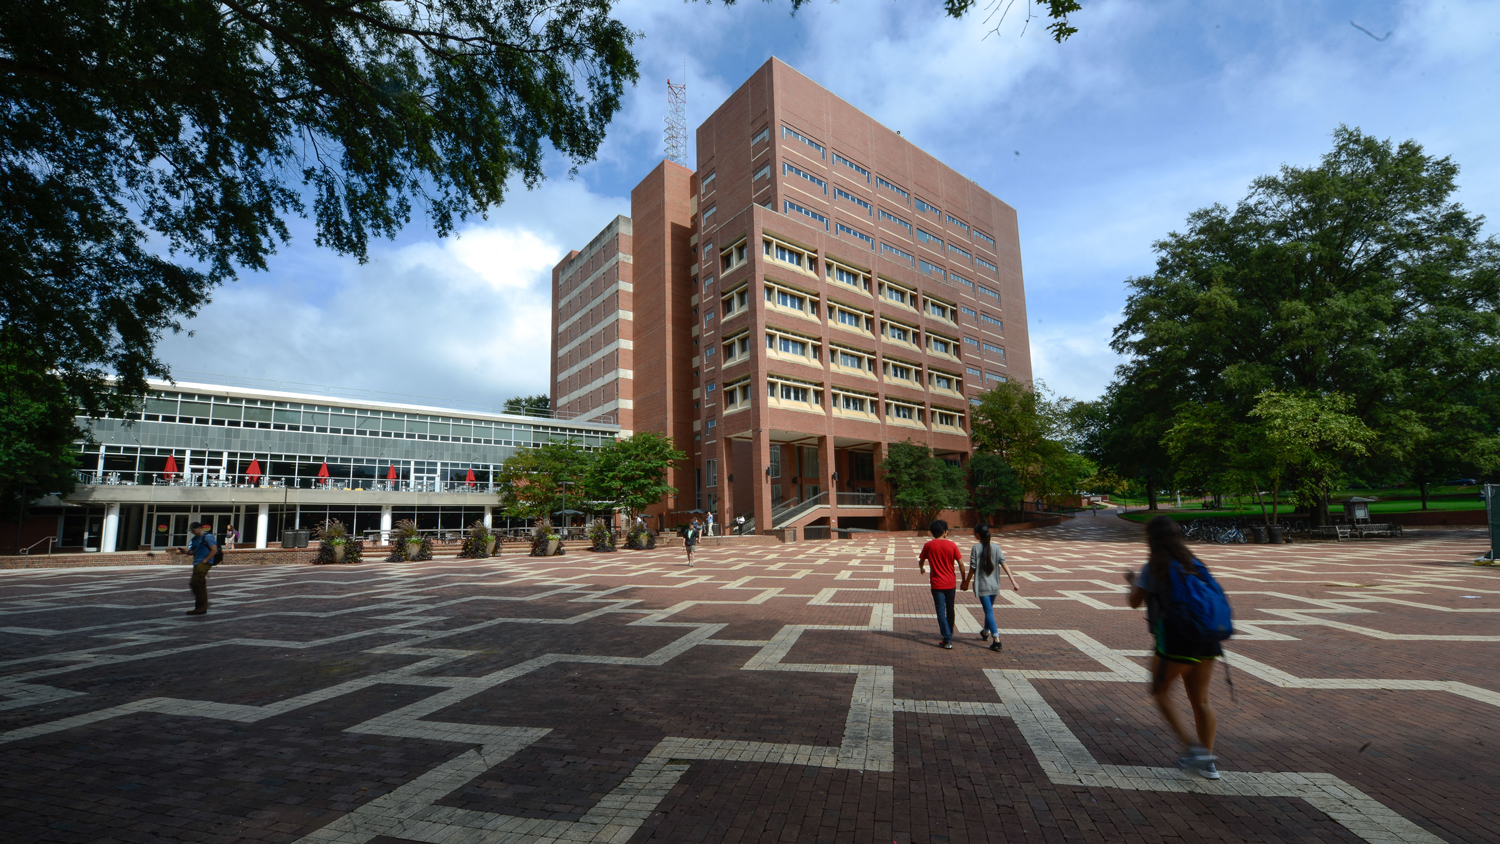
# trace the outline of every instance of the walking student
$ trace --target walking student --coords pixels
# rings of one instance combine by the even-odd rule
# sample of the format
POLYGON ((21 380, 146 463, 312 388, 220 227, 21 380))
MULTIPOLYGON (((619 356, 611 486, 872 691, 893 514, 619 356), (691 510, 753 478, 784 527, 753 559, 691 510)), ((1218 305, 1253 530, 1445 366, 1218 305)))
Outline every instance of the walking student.
POLYGON ((974 534, 978 541, 972 546, 969 557, 968 574, 965 578, 963 587, 966 591, 971 578, 974 592, 983 607, 985 619, 984 626, 979 638, 983 641, 991 641, 990 650, 995 651, 1003 650, 993 612, 994 602, 1001 588, 1000 573, 1003 570, 1013 589, 1019 593, 1019 586, 1006 565, 1003 550, 991 542, 991 528, 983 522, 975 527, 974 534))
POLYGON ((1148 624, 1154 639, 1151 692, 1159 711, 1186 748, 1178 766, 1208 779, 1220 779, 1214 752, 1216 716, 1208 697, 1215 660, 1223 655, 1221 641, 1233 634, 1228 601, 1206 567, 1192 555, 1175 520, 1161 515, 1147 523, 1148 561, 1139 573, 1127 572, 1124 579, 1132 586, 1128 599, 1131 609, 1146 605, 1148 624), (1169 694, 1174 683, 1181 679, 1192 709, 1195 734, 1189 734, 1169 694))
POLYGON ((919 556, 919 571, 928 575, 941 637, 941 648, 952 649, 952 635, 955 628, 955 597, 957 584, 956 571, 961 565, 961 556, 957 545, 945 537, 950 527, 942 518, 930 523, 929 530, 934 538, 924 544, 919 556))
POLYGON ((683 534, 687 557, 687 563, 690 567, 694 567, 693 558, 693 554, 694 548, 698 541, 700 535, 698 522, 696 518, 691 522, 686 530, 683 534))
POLYGON ((192 554, 193 563, 190 587, 195 599, 195 608, 185 614, 189 615, 205 615, 209 605, 206 585, 208 573, 212 567, 222 560, 222 552, 215 537, 204 524, 195 521, 189 525, 193 537, 187 550, 178 549, 179 553, 192 554))

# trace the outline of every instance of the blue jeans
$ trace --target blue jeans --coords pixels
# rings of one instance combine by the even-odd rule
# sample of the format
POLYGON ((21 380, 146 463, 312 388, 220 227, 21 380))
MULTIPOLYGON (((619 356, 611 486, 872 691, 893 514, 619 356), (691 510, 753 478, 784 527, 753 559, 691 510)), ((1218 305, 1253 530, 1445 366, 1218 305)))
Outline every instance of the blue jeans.
POLYGON ((993 612, 994 602, 996 596, 992 595, 978 596, 984 611, 984 629, 989 630, 993 637, 998 637, 998 631, 993 612))
POLYGON ((953 631, 955 627, 955 589, 949 589, 944 590, 931 589, 941 636, 944 642, 951 641, 953 631))

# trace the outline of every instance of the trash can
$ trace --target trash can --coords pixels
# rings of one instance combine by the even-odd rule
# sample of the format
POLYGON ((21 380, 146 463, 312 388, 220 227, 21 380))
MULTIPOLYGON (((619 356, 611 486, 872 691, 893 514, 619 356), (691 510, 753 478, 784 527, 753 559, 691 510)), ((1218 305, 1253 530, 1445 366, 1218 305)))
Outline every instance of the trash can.
POLYGON ((294 530, 283 530, 281 537, 281 546, 283 549, 296 548, 297 532, 294 530))
POLYGON ((310 536, 311 531, 306 529, 296 530, 296 548, 309 548, 310 536))
POLYGON ((1282 529, 1280 525, 1271 525, 1268 529, 1269 541, 1273 544, 1281 544, 1285 541, 1282 529))
POLYGON ((1253 542, 1257 544, 1264 544, 1268 542, 1268 533, 1267 526, 1260 524, 1252 525, 1253 542))

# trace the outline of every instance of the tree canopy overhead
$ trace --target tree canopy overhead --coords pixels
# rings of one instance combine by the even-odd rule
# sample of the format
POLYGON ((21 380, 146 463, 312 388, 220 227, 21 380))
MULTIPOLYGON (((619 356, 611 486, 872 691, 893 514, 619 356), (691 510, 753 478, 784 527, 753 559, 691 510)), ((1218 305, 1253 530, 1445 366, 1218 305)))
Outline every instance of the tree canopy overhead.
POLYGON ((512 176, 533 187, 541 178, 546 144, 577 163, 593 159, 627 84, 637 79, 632 33, 611 15, 612 0, 136 0, 0 0, 0 303, 0 330, 59 368, 74 395, 95 411, 103 373, 118 373, 127 392, 140 392, 145 376, 167 374, 153 349, 160 334, 196 311, 213 288, 240 268, 260 269, 287 233, 286 216, 311 212, 318 244, 364 259, 370 238, 395 234, 418 206, 440 233, 500 202, 512 176))

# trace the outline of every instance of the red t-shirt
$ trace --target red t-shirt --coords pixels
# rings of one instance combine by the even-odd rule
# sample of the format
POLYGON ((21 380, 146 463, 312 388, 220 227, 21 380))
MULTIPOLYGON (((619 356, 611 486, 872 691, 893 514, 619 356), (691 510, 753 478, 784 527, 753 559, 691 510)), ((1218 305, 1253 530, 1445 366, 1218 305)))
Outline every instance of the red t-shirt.
POLYGON ((958 546, 949 539, 933 539, 924 544, 919 559, 928 562, 931 588, 935 590, 957 589, 955 567, 961 558, 958 546))

